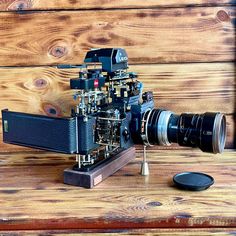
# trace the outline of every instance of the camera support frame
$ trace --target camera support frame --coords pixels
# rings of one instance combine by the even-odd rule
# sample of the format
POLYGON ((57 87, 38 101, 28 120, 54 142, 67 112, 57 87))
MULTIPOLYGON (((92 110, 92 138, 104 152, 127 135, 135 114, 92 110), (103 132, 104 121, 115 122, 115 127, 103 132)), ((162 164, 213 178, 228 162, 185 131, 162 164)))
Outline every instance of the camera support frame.
POLYGON ((65 184, 77 186, 87 188, 92 188, 114 173, 119 170, 135 158, 135 147, 131 147, 127 149, 122 151, 121 151, 107 159, 106 161, 97 166, 93 169, 89 171, 81 171, 75 170, 72 168, 68 168, 64 170, 64 182, 65 184))

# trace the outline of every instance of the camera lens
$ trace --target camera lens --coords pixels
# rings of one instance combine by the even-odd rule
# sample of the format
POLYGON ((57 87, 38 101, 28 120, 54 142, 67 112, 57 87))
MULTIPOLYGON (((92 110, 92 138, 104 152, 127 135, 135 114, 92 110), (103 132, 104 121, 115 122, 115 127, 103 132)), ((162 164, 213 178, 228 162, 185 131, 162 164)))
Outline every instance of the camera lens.
POLYGON ((207 112, 203 114, 198 114, 182 113, 181 115, 177 115, 170 111, 163 110, 159 109, 153 109, 146 112, 143 117, 142 124, 143 130, 145 131, 143 136, 144 143, 147 145, 169 145, 172 143, 177 143, 182 146, 193 147, 199 147, 202 151, 206 152, 215 153, 219 153, 223 152, 225 144, 226 138, 226 119, 223 113, 215 113, 207 112))
POLYGON ((179 116, 172 114, 169 120, 168 127, 168 139, 172 142, 177 143, 182 146, 195 147, 199 147, 202 151, 206 152, 215 153, 221 153, 224 149, 226 137, 226 120, 224 115, 220 113, 213 113, 207 112, 203 114, 192 114, 184 113, 179 116))

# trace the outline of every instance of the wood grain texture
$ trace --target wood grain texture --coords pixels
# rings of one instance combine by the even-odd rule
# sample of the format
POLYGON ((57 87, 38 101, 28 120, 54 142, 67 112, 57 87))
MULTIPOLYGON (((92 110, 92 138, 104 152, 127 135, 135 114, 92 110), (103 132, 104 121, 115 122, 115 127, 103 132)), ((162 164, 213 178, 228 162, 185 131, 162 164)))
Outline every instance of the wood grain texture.
POLYGON ((231 236, 235 234, 236 228, 218 228, 198 229, 173 229, 112 229, 100 229, 92 230, 94 229, 80 230, 40 230, 34 231, 30 230, 22 231, 0 231, 1 236, 18 236, 25 235, 29 236, 34 235, 44 236, 53 235, 61 235, 59 236, 68 235, 75 235, 73 236, 80 235, 87 236, 93 234, 100 236, 106 235, 113 236, 118 236, 116 235, 124 236, 129 235, 162 236, 216 236, 231 236))
POLYGON ((138 72, 139 78, 143 83, 145 90, 149 90, 154 92, 155 104, 158 107, 163 107, 178 113, 187 112, 205 112, 206 110, 213 111, 221 111, 228 114, 234 113, 235 109, 235 67, 234 63, 190 63, 188 64, 182 64, 144 65, 130 66, 130 70, 138 72))
POLYGON ((104 229, 139 228, 186 227, 190 228, 201 227, 236 227, 236 203, 235 199, 236 189, 235 176, 236 178, 235 152, 227 152, 217 157, 196 151, 176 150, 175 152, 159 151, 148 151, 148 158, 150 166, 150 176, 146 178, 139 175, 141 157, 140 156, 122 169, 92 190, 77 188, 62 184, 62 169, 73 164, 73 160, 68 155, 48 154, 24 154, 0 155, 0 199, 1 204, 0 221, 0 230, 34 229, 104 229), (215 177, 215 184, 206 191, 196 192, 188 192, 175 189, 171 179, 175 173, 183 171, 200 171, 200 170, 215 177))
MULTIPOLYGON (((129 71, 133 71, 138 73, 139 79, 144 85, 144 90, 150 90, 154 92, 155 104, 158 107, 163 107, 167 109, 175 111, 176 113, 187 112, 203 112, 207 110, 214 111, 220 111, 229 114, 234 114, 235 96, 235 80, 234 63, 192 63, 188 64, 172 64, 138 65, 130 65, 129 71)), ((71 108, 77 103, 72 98, 73 92, 70 88, 70 79, 78 77, 78 69, 58 69, 54 67, 32 67, 16 68, 0 68, 0 109, 9 108, 10 110, 58 116, 69 116, 71 108)))
MULTIPOLYGON (((235 136, 234 131, 235 130, 233 117, 235 102, 235 84, 234 63, 191 63, 188 64, 130 65, 130 71, 136 71, 139 75, 139 80, 144 83, 144 90, 154 90, 155 106, 165 108, 171 110, 177 113, 188 112, 192 112, 219 111, 228 114, 227 119, 227 148, 232 148, 235 136)), ((52 67, 28 67, 26 68, 0 68, 0 87, 1 91, 0 96, 0 109, 8 108, 9 110, 54 116, 69 116, 71 108, 76 104, 72 98, 73 92, 69 87, 69 79, 77 77, 77 69, 62 70, 52 67)), ((4 144, 0 141, 0 152, 30 150, 11 145, 4 144)), ((2 126, 0 129, 0 140, 2 140, 2 126)))
POLYGON ((86 51, 91 48, 106 47, 126 47, 131 63, 158 63, 181 62, 194 62, 233 61, 235 58, 235 38, 234 34, 235 12, 235 7, 194 7, 192 8, 160 9, 120 10, 94 11, 72 11, 48 12, 30 12, 26 14, 16 13, 0 13, 0 66, 27 65, 48 65, 62 63, 77 63, 82 62, 86 51))
POLYGON ((112 0, 105 0, 101 1, 93 0, 85 1, 87 0, 77 0, 73 1, 67 0, 49 0, 51 1, 43 0, 0 0, 0 11, 6 11, 29 10, 39 10, 72 9, 112 9, 116 8, 120 9, 122 8, 126 9, 127 8, 145 8, 168 7, 173 7, 206 6, 234 5, 236 1, 232 0, 182 0, 183 1, 173 0, 168 1, 162 0, 158 1, 154 0, 148 0, 144 1, 138 0, 122 0, 118 1, 112 0))
MULTIPOLYGON (((140 73, 140 80, 144 82, 145 90, 154 90, 156 107, 164 107, 178 113, 189 111, 193 112, 220 111, 227 114, 227 148, 233 148, 235 143, 235 64, 235 28, 236 4, 235 0, 172 0, 168 1, 160 0, 120 0, 88 0, 0 0, 0 66, 13 66, 12 68, 0 68, 0 108, 32 113, 45 114, 58 117, 69 115, 71 106, 75 104, 72 99, 72 93, 69 89, 69 79, 77 77, 76 70, 61 70, 46 66, 64 63, 78 64, 82 62, 86 51, 94 47, 125 47, 129 55, 132 70, 140 73), (36 66, 44 64, 44 67, 15 68, 14 66, 36 66)), ((141 149, 138 145, 137 158, 94 189, 90 190, 63 185, 63 170, 74 165, 75 157, 71 155, 63 155, 28 149, 2 143, 2 132, 0 128, 0 235, 60 235, 98 232, 103 235, 234 235, 236 231, 236 155, 235 151, 226 151, 222 156, 203 153, 199 150, 180 148, 175 145, 169 150, 162 147, 155 147, 148 149, 148 158, 151 175, 147 177, 140 176, 141 149), (206 191, 198 192, 180 191, 173 186, 172 176, 181 171, 202 171, 215 177, 215 184, 206 191)))

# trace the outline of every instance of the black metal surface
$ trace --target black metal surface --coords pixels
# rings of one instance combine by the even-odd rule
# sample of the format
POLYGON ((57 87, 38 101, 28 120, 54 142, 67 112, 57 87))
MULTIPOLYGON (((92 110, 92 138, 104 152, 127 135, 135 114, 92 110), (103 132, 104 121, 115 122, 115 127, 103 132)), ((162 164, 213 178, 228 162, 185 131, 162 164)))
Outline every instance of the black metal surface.
POLYGON ((78 147, 77 152, 83 155, 89 154, 91 150, 93 150, 99 146, 100 145, 96 144, 94 134, 94 128, 96 124, 96 116, 87 116, 85 120, 85 117, 81 115, 80 114, 77 118, 77 137, 78 147))
POLYGON ((88 51, 85 58, 84 62, 87 63, 102 63, 102 67, 103 71, 110 73, 114 72, 118 70, 123 70, 128 68, 128 58, 127 54, 125 50, 121 48, 102 48, 104 49, 99 49, 88 51))
POLYGON ((7 143, 15 144, 25 146, 63 153, 76 153, 76 118, 55 118, 46 116, 29 114, 17 112, 13 112, 6 110, 2 110, 3 130, 3 141, 7 143), (7 129, 5 128, 7 123, 7 129))
POLYGON ((151 112, 150 117, 148 124, 148 131, 147 129, 149 141, 152 145, 154 145, 158 144, 158 125, 157 127, 158 120, 160 115, 163 110, 161 109, 153 109, 153 110, 149 112, 151 112))
MULTIPOLYGON (((207 112, 203 114, 198 114, 182 113, 181 115, 177 115, 173 114, 170 119, 168 126, 168 138, 170 142, 177 143, 182 146, 195 147, 199 147, 202 151, 207 152, 213 153, 214 152, 213 148, 214 142, 213 138, 213 134, 215 118, 218 113, 207 112)), ((215 142, 219 142, 216 139, 215 142)), ((220 136, 225 134, 222 133, 220 136)))
POLYGON ((94 90, 94 89, 103 87, 105 84, 105 77, 104 77, 99 73, 92 73, 90 74, 88 74, 88 76, 90 75, 91 77, 92 78, 80 79, 82 78, 76 79, 71 79, 70 82, 70 88, 72 89, 89 90, 94 90))

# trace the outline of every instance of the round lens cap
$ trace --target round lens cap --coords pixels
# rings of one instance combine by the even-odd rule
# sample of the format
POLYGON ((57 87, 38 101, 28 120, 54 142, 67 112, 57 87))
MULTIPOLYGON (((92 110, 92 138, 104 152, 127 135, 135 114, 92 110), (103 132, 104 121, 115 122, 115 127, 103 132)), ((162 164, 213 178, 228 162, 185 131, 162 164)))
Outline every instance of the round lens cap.
POLYGON ((195 191, 199 191, 204 190, 210 187, 214 182, 214 178, 206 174, 198 172, 182 172, 184 173, 180 173, 176 174, 173 178, 173 181, 176 185, 179 188, 187 190, 195 191))

